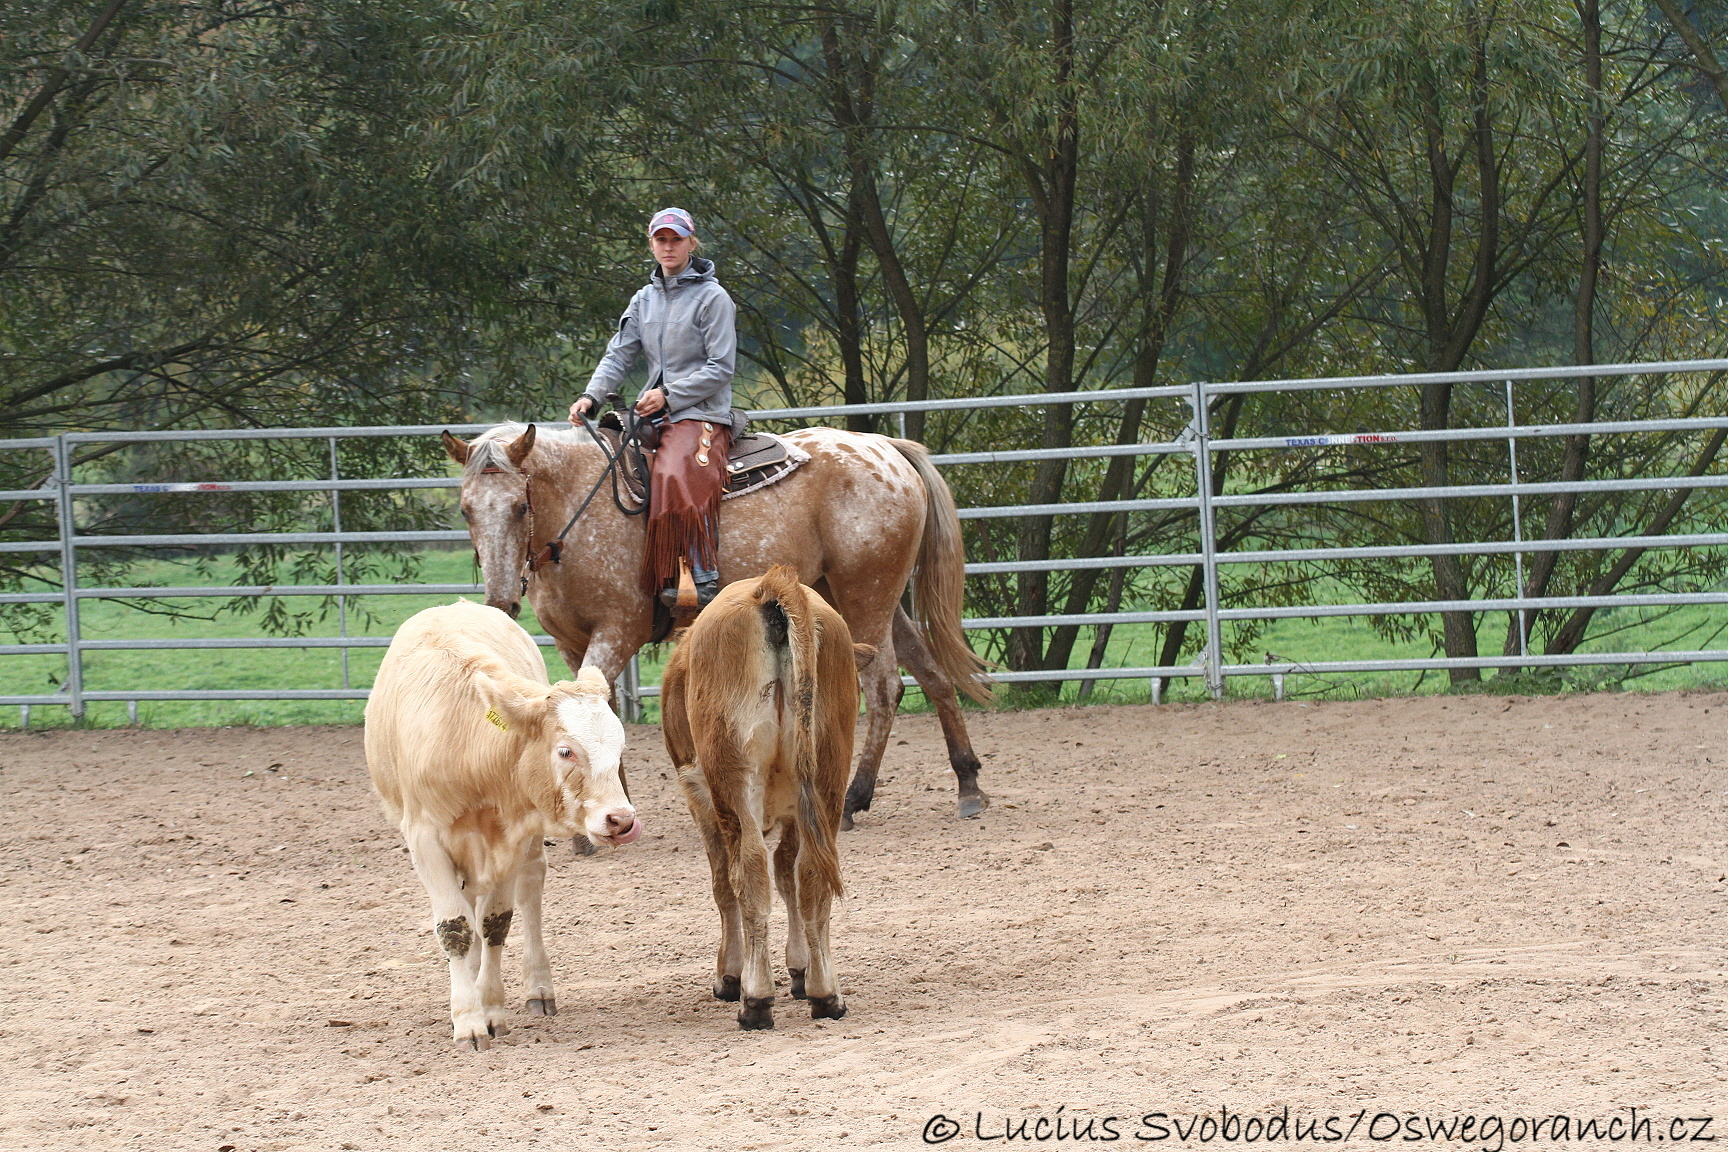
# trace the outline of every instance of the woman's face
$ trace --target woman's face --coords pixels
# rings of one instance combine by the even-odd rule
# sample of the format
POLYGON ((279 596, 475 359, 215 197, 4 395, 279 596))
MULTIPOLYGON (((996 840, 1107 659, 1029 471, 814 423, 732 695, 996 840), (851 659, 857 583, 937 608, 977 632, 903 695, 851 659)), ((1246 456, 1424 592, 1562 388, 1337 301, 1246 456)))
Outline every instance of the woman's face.
POLYGON ((680 237, 672 229, 659 229, 650 238, 651 250, 664 275, 669 277, 680 273, 688 263, 696 243, 696 236, 680 237))

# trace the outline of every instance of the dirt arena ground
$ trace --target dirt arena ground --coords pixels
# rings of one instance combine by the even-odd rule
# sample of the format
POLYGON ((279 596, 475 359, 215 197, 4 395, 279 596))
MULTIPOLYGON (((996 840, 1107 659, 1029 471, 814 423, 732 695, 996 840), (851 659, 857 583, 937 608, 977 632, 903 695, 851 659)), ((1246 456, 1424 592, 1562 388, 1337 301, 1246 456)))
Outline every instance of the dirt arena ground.
MULTIPOLYGON (((1534 1117, 1600 1118, 1655 1118, 1629 1142, 1657 1143, 1728 1131, 1724 1003, 1728 695, 1668 694, 1100 708, 976 716, 974 732, 995 804, 983 819, 959 823, 933 718, 900 719, 876 807, 842 843, 850 890, 835 921, 835 948, 851 1015, 815 1024, 783 997, 776 1032, 743 1033, 707 991, 716 929, 702 853, 651 728, 633 729, 627 763, 649 833, 636 846, 582 860, 558 846, 546 898, 560 1017, 513 1017, 514 1031, 487 1054, 458 1054, 449 1044, 445 979, 419 883, 367 790, 358 729, 67 731, 0 736, 0 1004, 0 1146, 9 1149, 739 1149, 914 1148, 952 1133, 952 1148, 1166 1137, 1164 1143, 1220 1143, 1288 1110, 1287 1142, 1339 1133, 1358 1145, 1460 1114, 1500 1117, 1503 1138, 1534 1117)), ((1496 1149, 1485 1119, 1450 1144, 1496 1149)))

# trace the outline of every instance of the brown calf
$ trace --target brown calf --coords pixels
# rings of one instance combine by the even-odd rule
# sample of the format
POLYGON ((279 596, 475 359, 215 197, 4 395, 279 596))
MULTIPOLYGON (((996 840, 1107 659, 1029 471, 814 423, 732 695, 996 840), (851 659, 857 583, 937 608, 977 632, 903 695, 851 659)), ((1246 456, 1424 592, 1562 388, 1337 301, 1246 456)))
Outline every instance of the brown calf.
POLYGON ((767 939, 770 898, 766 835, 779 829, 773 871, 788 917, 787 965, 795 998, 808 998, 813 1018, 841 1018, 846 1012, 828 957, 830 902, 842 889, 836 843, 859 703, 858 668, 874 656, 874 648, 853 644, 846 623, 818 594, 798 582, 794 568, 774 566, 764 576, 727 585, 690 627, 665 670, 662 692, 663 736, 694 818, 705 840, 722 930, 713 989, 717 999, 743 1002, 738 1018, 741 1029, 771 1029, 774 994, 767 939))

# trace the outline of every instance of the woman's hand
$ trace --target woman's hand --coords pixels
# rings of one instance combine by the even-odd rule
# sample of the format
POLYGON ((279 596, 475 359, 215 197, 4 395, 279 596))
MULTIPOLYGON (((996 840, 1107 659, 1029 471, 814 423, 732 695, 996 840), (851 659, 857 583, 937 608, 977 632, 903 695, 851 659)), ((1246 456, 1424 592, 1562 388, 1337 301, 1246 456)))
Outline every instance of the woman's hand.
POLYGON ((569 422, 573 425, 580 425, 582 416, 592 410, 593 402, 589 397, 583 396, 571 404, 569 412, 569 422))
POLYGON ((665 393, 663 389, 655 388, 643 392, 637 400, 634 406, 634 411, 640 416, 648 416, 665 408, 667 404, 665 393))

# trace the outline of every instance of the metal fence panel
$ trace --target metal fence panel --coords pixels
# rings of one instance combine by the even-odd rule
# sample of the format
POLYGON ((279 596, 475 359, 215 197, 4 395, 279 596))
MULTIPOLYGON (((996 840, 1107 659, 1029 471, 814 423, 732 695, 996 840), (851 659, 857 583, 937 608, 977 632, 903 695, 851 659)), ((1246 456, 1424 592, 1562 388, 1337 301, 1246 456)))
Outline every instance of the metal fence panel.
MULTIPOLYGON (((968 575, 1183 566, 1201 569, 1204 605, 1194 610, 1143 610, 974 618, 962 622, 969 629, 1204 622, 1206 641, 1194 665, 1000 672, 1003 683, 1150 679, 1157 690, 1164 679, 1199 676, 1216 697, 1231 676, 1283 676, 1382 671, 1698 663, 1728 661, 1728 650, 1530 655, 1448 659, 1231 664, 1224 659, 1222 625, 1232 621, 1468 611, 1525 613, 1546 608, 1624 608, 1728 603, 1728 591, 1532 597, 1524 595, 1522 560, 1525 552, 1698 548, 1728 545, 1728 532, 1526 541, 1513 515, 1514 539, 1436 544, 1220 551, 1217 536, 1218 509, 1489 497, 1512 499, 1557 493, 1678 491, 1728 487, 1728 475, 1633 477, 1572 483, 1519 482, 1516 451, 1518 440, 1576 435, 1708 431, 1728 426, 1728 416, 1521 426, 1512 419, 1514 382, 1595 377, 1728 372, 1728 359, 1427 374, 1221 383, 755 411, 759 421, 1163 399, 1184 401, 1191 417, 1180 441, 934 455, 939 467, 1190 454, 1194 466, 1192 496, 963 508, 962 519, 1166 511, 1194 512, 1200 551, 1174 554, 970 563, 968 575), (1504 385, 1508 418, 1506 426, 1212 439, 1210 410, 1216 398, 1237 394, 1408 386, 1439 381, 1504 385), (1511 555, 1517 565, 1516 596, 1466 600, 1225 608, 1219 590, 1220 566, 1433 557, 1511 555), (1423 488, 1251 493, 1218 491, 1211 469, 1215 453, 1507 440, 1509 473, 1506 483, 1423 488)), ((479 593, 483 586, 468 583, 356 584, 347 582, 341 550, 355 544, 463 542, 464 530, 343 531, 341 493, 459 487, 457 477, 341 478, 335 448, 342 439, 436 435, 445 425, 363 427, 78 433, 0 441, 0 450, 39 450, 52 456, 52 471, 42 488, 0 491, 0 501, 54 501, 56 539, 0 542, 0 554, 58 554, 61 590, 0 594, 0 604, 59 604, 66 639, 57 643, 0 645, 0 656, 66 655, 67 675, 60 692, 0 695, 0 704, 67 706, 78 716, 91 701, 212 700, 362 700, 368 691, 348 685, 348 651, 386 646, 389 638, 347 635, 348 597, 479 593), (80 602, 96 599, 315 596, 338 600, 340 636, 94 640, 82 637, 80 602), (339 648, 345 686, 331 689, 88 690, 82 655, 95 650, 339 648), (317 479, 196 483, 75 484, 72 449, 80 444, 318 439, 330 441, 330 473, 317 479), (264 544, 335 547, 337 583, 281 586, 80 587, 78 557, 81 549, 229 547, 264 544), (80 534, 74 521, 78 498, 107 495, 167 496, 211 492, 300 492, 329 494, 332 532, 80 534)), ((634 665, 620 685, 632 709, 659 691, 638 682, 634 665)), ((470 435, 491 425, 454 425, 448 430, 470 435)))

